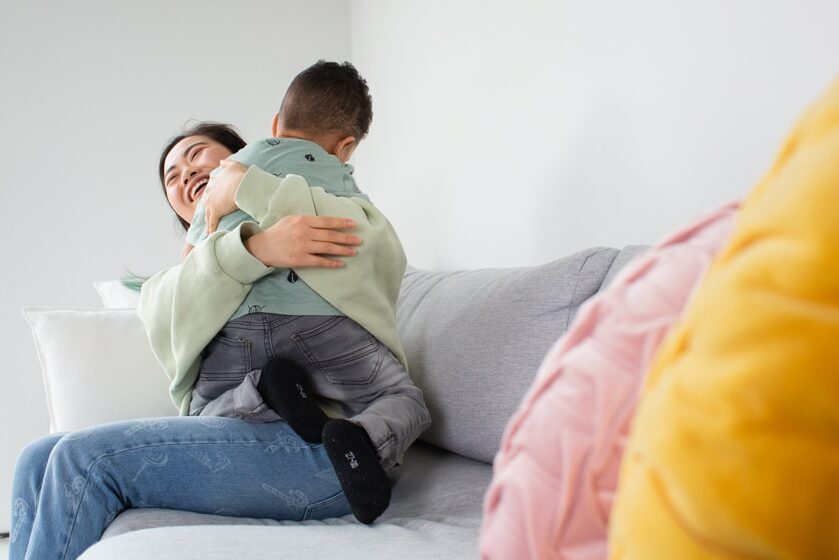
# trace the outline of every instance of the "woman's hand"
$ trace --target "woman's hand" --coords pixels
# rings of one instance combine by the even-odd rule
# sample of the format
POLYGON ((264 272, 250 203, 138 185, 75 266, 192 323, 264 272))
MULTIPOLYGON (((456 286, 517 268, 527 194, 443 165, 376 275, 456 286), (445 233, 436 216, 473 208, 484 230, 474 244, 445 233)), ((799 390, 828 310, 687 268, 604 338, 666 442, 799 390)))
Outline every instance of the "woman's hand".
POLYGON ((235 201, 235 197, 242 179, 248 168, 240 163, 229 160, 220 160, 221 171, 215 171, 211 176, 203 196, 208 235, 216 231, 221 218, 233 212, 238 209, 235 201))
POLYGON ((356 254, 355 246, 361 245, 362 241, 359 237, 338 230, 351 229, 357 226, 352 219, 302 215, 285 217, 267 229, 247 239, 244 243, 247 250, 265 265, 278 268, 303 268, 308 267, 337 268, 345 265, 341 260, 327 258, 327 256, 351 256, 356 254))

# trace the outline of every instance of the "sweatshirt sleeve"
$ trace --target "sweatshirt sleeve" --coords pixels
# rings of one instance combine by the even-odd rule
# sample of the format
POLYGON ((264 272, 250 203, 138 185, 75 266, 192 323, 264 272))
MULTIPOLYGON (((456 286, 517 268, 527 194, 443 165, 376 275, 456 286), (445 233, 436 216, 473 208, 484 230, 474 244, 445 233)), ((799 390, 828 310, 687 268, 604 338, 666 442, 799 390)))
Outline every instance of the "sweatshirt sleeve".
POLYGON ((300 268, 295 270, 311 288, 337 309, 360 324, 393 351, 407 369, 407 363, 395 325, 396 304, 406 264, 406 258, 400 242, 392 226, 385 216, 370 203, 358 197, 337 197, 318 187, 309 187, 304 178, 296 175, 279 178, 252 166, 243 178, 236 196, 237 206, 259 221, 260 227, 267 228, 285 215, 313 215, 351 218, 357 223, 353 233, 365 240, 356 255, 348 259, 336 257, 346 262, 346 266, 338 269, 300 268))
POLYGON ((181 414, 188 414, 190 395, 200 366, 200 353, 233 314, 249 292, 254 282, 272 271, 249 253, 243 244, 244 240, 260 231, 257 225, 247 221, 231 232, 216 232, 193 250, 181 264, 162 271, 145 282, 142 288, 138 311, 144 324, 154 353, 171 379, 170 394, 181 414))
POLYGON ((283 217, 274 211, 276 204, 274 198, 278 191, 283 179, 267 172, 255 166, 251 166, 243 177, 235 197, 236 204, 243 211, 251 216, 263 227, 268 227, 283 217))

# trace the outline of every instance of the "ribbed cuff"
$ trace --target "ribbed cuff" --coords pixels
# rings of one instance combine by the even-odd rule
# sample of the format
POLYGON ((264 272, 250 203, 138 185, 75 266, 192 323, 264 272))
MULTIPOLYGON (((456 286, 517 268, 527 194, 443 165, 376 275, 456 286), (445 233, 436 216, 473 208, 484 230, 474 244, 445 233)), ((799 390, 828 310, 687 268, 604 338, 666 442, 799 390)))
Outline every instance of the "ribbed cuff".
POLYGON ((243 241, 262 230, 253 222, 244 222, 235 229, 217 236, 214 245, 215 256, 222 270, 228 275, 241 284, 251 284, 273 271, 272 267, 266 266, 249 252, 244 245, 243 241))

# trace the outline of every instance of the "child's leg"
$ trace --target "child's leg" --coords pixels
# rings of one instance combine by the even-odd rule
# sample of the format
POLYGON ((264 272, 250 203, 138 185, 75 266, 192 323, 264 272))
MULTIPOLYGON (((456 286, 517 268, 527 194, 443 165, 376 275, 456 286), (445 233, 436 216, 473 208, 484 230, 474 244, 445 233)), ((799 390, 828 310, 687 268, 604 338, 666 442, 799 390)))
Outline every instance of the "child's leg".
POLYGON ((362 523, 370 524, 386 510, 389 504, 391 495, 391 484, 387 474, 380 463, 374 447, 366 431, 361 427, 346 420, 337 419, 328 421, 323 430, 323 443, 355 517, 362 523))
POLYGON ((391 491, 390 481, 380 463, 373 444, 363 428, 344 420, 331 420, 313 400, 307 373, 297 363, 285 358, 272 358, 263 368, 257 386, 266 404, 284 418, 297 434, 310 443, 323 442, 354 515, 361 523, 370 524, 383 513, 389 504, 391 491))
POLYGON ((295 321, 276 325, 272 332, 272 340, 276 352, 291 358, 307 370, 313 393, 340 402, 350 418, 344 422, 329 422, 324 430, 324 442, 356 516, 365 523, 371 521, 385 509, 389 500, 390 485, 385 471, 398 464, 404 451, 431 422, 420 390, 412 383, 403 366, 389 350, 359 325, 347 317, 301 317, 295 321))
MULTIPOLYGON (((324 429, 323 441, 356 518, 365 523, 370 523, 388 507, 390 496, 390 485, 385 470, 399 464, 405 451, 430 424, 430 417, 420 390, 413 384, 401 364, 387 348, 377 342, 374 373, 366 383, 333 383, 334 394, 323 388, 321 376, 317 389, 345 404, 345 409, 354 414, 347 419, 330 421, 324 429), (339 391, 343 398, 338 398, 339 391)), ((361 365, 355 374, 347 375, 352 380, 358 372, 370 371, 361 365)), ((337 373, 333 368, 332 373, 338 379, 337 373)))
MULTIPOLYGON (((313 332, 326 331, 332 323, 345 321, 343 317, 300 317, 260 313, 247 315, 229 322, 222 331, 205 350, 201 371, 193 395, 190 413, 199 416, 219 416, 240 418, 252 422, 271 422, 282 418, 307 442, 320 444, 328 417, 312 399, 311 381, 317 373, 293 342, 300 336, 305 337, 313 332), (301 362, 309 366, 309 372, 300 367, 301 362), (296 360, 286 357, 296 354, 296 360)), ((370 523, 386 509, 390 498, 390 482, 365 431, 349 422, 334 426, 326 446, 353 512, 361 522, 370 523), (346 456, 352 457, 350 463, 346 463, 346 456)), ((338 340, 335 349, 340 351, 344 341, 338 340)))
POLYGON ((282 357, 276 357, 269 360, 262 369, 257 388, 265 403, 281 417, 308 443, 322 443, 322 430, 329 419, 313 399, 308 374, 295 361, 282 357))
POLYGON ((322 443, 322 429, 329 419, 311 397, 309 374, 295 362, 276 352, 270 340, 271 325, 298 324, 296 316, 254 313, 230 321, 205 349, 199 378, 194 388, 190 410, 190 415, 234 417, 254 422, 269 422, 284 419, 308 443, 322 443))
POLYGON ((383 467, 387 470, 400 463, 403 453, 432 422, 421 391, 411 380, 402 364, 391 351, 355 322, 345 317, 335 317, 319 328, 308 332, 295 334, 294 339, 300 349, 298 361, 306 364, 311 373, 312 390, 318 395, 341 402, 351 422, 364 428, 375 448, 383 467))

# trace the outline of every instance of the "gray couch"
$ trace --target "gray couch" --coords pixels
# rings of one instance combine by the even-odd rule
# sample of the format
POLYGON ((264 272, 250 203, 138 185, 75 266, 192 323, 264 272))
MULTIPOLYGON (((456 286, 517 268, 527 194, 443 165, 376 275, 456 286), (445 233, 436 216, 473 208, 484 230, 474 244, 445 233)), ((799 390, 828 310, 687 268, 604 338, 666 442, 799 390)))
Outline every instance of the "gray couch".
POLYGON ((434 424, 409 451, 397 476, 390 509, 371 527, 361 526, 351 516, 323 521, 293 522, 225 517, 166 510, 139 509, 123 512, 109 527, 101 541, 83 553, 82 560, 130 560, 275 558, 290 559, 327 558, 366 558, 431 559, 476 557, 483 495, 491 479, 493 459, 507 421, 517 407, 548 349, 567 329, 580 305, 608 284, 617 270, 645 248, 636 246, 622 249, 593 248, 538 267, 445 272, 408 271, 401 292, 397 321, 415 382, 423 389, 434 424))

